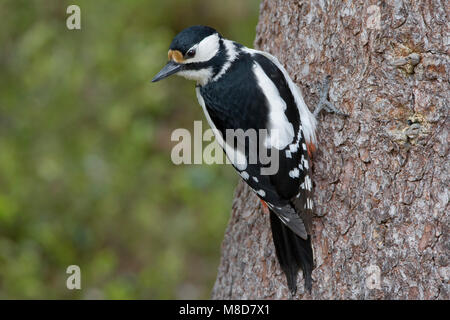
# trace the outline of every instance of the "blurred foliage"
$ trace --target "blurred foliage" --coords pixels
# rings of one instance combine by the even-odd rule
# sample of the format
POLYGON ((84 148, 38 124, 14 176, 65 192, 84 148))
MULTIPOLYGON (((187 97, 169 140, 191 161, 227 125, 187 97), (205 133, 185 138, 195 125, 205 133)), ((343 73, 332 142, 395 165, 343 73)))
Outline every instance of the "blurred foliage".
POLYGON ((230 165, 173 165, 170 158, 171 149, 175 143, 170 141, 171 132, 178 127, 193 129, 193 120, 203 120, 205 130, 207 125, 195 98, 194 83, 175 77, 151 85, 150 80, 166 62, 168 46, 177 32, 190 25, 201 24, 213 26, 228 38, 252 47, 258 15, 258 1, 156 0, 111 1, 1 0, 0 8, 0 298, 126 299, 135 298, 167 299, 174 298, 208 298, 216 275, 220 254, 220 246, 228 219, 237 178, 230 165), (66 29, 66 7, 74 2, 81 7, 81 30, 66 29), (71 264, 79 265, 82 273, 82 290, 68 290, 66 268, 71 264))

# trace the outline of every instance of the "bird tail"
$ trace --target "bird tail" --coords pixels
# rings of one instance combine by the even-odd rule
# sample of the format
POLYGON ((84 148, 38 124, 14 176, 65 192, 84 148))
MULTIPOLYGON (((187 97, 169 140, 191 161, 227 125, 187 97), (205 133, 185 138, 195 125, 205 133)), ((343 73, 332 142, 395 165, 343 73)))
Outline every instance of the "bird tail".
POLYGON ((282 222, 274 212, 270 211, 270 217, 272 233, 274 243, 277 257, 281 267, 286 276, 288 286, 293 295, 296 293, 297 286, 296 286, 298 271, 302 268, 306 288, 311 294, 312 282, 311 274, 314 267, 312 246, 310 236, 305 240, 298 236, 288 227, 282 222))

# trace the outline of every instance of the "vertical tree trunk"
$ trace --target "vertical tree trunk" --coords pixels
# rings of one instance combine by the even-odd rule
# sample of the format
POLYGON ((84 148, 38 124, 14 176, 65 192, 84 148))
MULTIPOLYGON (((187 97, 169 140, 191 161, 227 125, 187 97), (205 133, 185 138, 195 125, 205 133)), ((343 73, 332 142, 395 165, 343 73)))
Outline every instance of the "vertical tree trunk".
MULTIPOLYGON (((448 299, 449 214, 448 206, 449 194, 448 120, 449 82, 449 54, 448 3, 439 0, 419 1, 323 1, 263 0, 257 29, 256 46, 277 56, 300 88, 311 110, 317 104, 320 85, 326 74, 331 75, 330 99, 336 107, 349 114, 348 118, 327 114, 319 114, 319 148, 314 157, 315 209, 313 244, 316 268, 313 273, 312 295, 305 293, 301 273, 299 274, 297 299, 448 299)), ((277 262, 271 236, 269 218, 263 214, 256 196, 241 182, 237 188, 231 218, 222 246, 222 257, 212 297, 217 299, 290 298, 286 282, 277 262)))

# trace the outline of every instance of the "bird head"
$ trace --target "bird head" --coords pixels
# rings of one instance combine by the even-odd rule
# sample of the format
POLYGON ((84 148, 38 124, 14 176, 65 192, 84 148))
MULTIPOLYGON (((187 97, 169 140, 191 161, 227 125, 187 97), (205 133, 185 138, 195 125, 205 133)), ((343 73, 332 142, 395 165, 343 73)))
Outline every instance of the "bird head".
POLYGON ((168 53, 168 62, 156 76, 151 81, 156 82, 174 74, 184 77, 188 79, 195 80, 201 84, 208 82, 223 62, 220 56, 223 45, 221 41, 222 37, 215 29, 205 26, 192 26, 185 29, 176 35, 171 44, 168 53))

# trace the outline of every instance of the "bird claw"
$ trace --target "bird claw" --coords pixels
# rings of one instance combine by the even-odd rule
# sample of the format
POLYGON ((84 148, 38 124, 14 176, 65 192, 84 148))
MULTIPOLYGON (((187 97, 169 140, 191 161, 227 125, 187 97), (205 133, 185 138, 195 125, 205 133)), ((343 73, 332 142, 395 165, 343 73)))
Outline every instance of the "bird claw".
POLYGON ((330 113, 333 113, 344 116, 349 116, 346 113, 338 109, 328 100, 328 96, 331 77, 327 74, 323 83, 322 88, 320 92, 320 99, 318 104, 314 112, 314 116, 317 117, 321 110, 324 110, 330 113))

